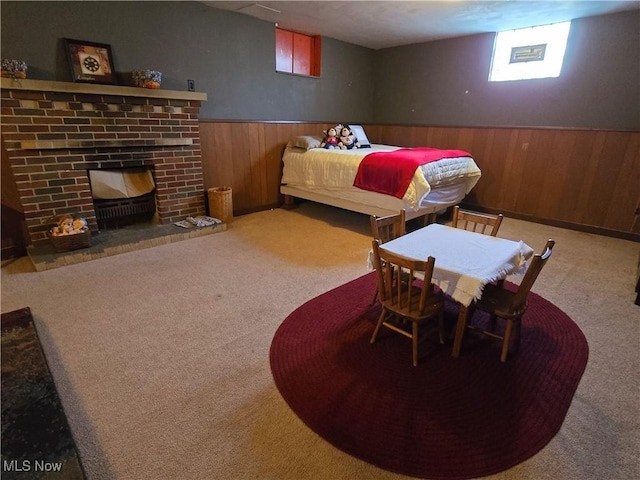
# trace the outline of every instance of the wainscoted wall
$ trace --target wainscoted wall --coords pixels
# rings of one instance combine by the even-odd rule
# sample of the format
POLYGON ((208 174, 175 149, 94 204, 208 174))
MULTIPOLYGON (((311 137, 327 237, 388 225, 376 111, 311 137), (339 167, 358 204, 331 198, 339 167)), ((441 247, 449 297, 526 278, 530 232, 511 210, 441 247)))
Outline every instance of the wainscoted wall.
POLYGON ((323 130, 331 125, 323 123, 247 122, 200 120, 201 147, 205 188, 220 186, 228 186, 233 188, 233 206, 235 215, 279 206, 282 202, 279 187, 282 171, 281 158, 287 142, 299 135, 321 135, 323 130))
MULTIPOLYGON (((464 202, 468 207, 548 224, 619 237, 640 240, 640 168, 640 132, 543 128, 509 128, 402 126, 364 125, 371 142, 410 146, 425 146, 463 149, 472 153, 483 173, 482 179, 464 202)), ((281 155, 288 140, 298 135, 320 134, 329 123, 243 122, 200 120, 200 130, 205 188, 216 186, 229 186, 233 188, 234 212, 238 214, 279 206, 283 200, 278 192, 282 169, 281 155)))

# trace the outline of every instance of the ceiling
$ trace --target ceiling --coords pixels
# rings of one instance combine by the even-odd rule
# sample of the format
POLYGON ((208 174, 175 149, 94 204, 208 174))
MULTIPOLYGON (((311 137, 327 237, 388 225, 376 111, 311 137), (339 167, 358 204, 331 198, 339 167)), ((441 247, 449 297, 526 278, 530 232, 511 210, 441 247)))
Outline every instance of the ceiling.
POLYGON ((207 6, 234 11, 275 23, 283 28, 311 35, 321 35, 373 49, 379 49, 454 37, 548 24, 584 17, 611 13, 627 10, 640 9, 640 1, 600 1, 590 0, 568 1, 513 0, 491 1, 478 0, 418 1, 255 1, 201 1, 207 6))

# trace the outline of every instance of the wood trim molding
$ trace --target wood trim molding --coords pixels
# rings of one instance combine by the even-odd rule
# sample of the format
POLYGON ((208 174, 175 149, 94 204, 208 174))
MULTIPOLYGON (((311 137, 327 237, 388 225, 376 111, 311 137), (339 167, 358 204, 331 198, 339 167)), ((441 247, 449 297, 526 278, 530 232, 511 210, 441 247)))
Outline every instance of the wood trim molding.
POLYGON ((191 92, 157 89, 97 84, 49 81, 26 79, 21 79, 1 78, 1 89, 50 92, 75 93, 105 95, 126 96, 184 100, 203 101, 207 101, 207 94, 200 92, 191 92))

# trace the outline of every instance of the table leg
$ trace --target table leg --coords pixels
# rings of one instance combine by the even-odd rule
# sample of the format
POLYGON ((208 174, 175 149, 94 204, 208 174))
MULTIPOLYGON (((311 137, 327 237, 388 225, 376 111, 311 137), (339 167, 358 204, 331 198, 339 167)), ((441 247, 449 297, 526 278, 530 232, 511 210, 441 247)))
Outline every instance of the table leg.
POLYGON ((452 356, 455 358, 458 358, 460 353, 463 337, 465 332, 468 319, 468 310, 467 306, 460 304, 458 319, 456 325, 456 330, 452 352, 452 356))

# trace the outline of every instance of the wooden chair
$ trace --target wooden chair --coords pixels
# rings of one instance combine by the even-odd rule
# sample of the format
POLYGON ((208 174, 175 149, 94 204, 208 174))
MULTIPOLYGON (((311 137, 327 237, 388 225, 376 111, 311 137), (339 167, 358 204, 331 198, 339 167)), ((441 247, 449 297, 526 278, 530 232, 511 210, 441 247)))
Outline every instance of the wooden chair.
POLYGON ((403 208, 398 214, 382 217, 370 216, 370 222, 373 239, 378 240, 382 244, 405 234, 406 232, 406 213, 403 208))
POLYGON ((459 228, 489 235, 496 237, 503 218, 503 214, 496 215, 492 215, 473 212, 460 209, 458 206, 454 206, 453 209, 452 226, 455 228, 459 228), (488 231, 489 227, 492 230, 488 231))
POLYGON ((490 321, 488 329, 482 329, 469 323, 468 328, 482 333, 488 336, 502 340, 501 362, 506 362, 511 339, 514 338, 514 351, 519 347, 522 318, 527 309, 527 301, 528 295, 539 274, 551 255, 555 241, 549 238, 541 254, 535 254, 522 280, 515 293, 507 290, 498 285, 489 284, 485 286, 480 300, 475 304, 474 308, 487 312, 490 316, 490 321), (503 318, 506 322, 503 335, 495 332, 497 318, 503 318))
MULTIPOLYGON (((370 216, 370 220, 372 235, 374 240, 378 240, 382 244, 394 239, 405 234, 406 232, 406 213, 403 208, 398 214, 381 217, 377 217, 373 215, 370 216)), ((375 289, 371 305, 375 304, 378 294, 378 290, 375 289)))
POLYGON ((438 317, 440 343, 444 344, 444 301, 441 295, 435 294, 431 282, 435 259, 431 256, 425 261, 418 261, 394 254, 381 247, 379 240, 373 240, 374 265, 376 269, 378 281, 378 289, 382 311, 370 341, 374 344, 382 325, 411 339, 413 347, 413 365, 417 367, 418 361, 419 327, 422 322, 433 317, 438 317), (414 281, 418 272, 424 276, 420 283, 414 281), (406 275, 412 281, 405 281, 406 275))

